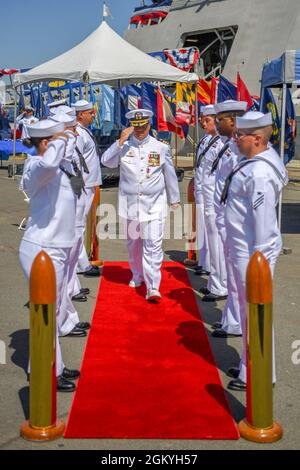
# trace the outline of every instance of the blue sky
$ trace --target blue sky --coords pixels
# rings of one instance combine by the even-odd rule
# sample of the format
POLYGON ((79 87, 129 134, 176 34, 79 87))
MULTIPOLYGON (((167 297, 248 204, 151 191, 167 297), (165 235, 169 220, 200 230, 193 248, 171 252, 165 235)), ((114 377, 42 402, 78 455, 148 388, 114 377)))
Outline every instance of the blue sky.
MULTIPOLYGON (((102 16, 102 0, 1 0, 0 13, 1 17, 0 32, 0 68, 19 68, 32 67, 44 62, 66 51, 80 42, 92 32, 100 23, 102 16)), ((106 0, 106 4, 109 6, 113 19, 109 18, 108 22, 112 28, 122 35, 127 27, 134 8, 140 4, 139 0, 106 0)))

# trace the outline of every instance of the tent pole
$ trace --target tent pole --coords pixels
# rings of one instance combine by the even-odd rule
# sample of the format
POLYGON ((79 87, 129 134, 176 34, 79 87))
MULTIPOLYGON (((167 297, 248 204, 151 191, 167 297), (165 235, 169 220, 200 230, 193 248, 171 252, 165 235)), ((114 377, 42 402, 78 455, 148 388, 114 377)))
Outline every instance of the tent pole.
POLYGON ((14 122, 13 141, 13 172, 12 179, 15 179, 16 159, 16 127, 17 109, 17 91, 15 86, 14 89, 14 122))
MULTIPOLYGON (((280 157, 282 161, 283 162, 284 162, 285 138, 285 132, 286 110, 286 106, 287 88, 287 84, 283 82, 282 95, 281 117, 281 127, 280 148, 280 157)), ((282 218, 282 192, 281 192, 279 197, 278 210, 278 223, 279 229, 281 232, 282 218)))
POLYGON ((118 82, 118 125, 120 129, 122 128, 121 115, 121 83, 119 79, 118 82))

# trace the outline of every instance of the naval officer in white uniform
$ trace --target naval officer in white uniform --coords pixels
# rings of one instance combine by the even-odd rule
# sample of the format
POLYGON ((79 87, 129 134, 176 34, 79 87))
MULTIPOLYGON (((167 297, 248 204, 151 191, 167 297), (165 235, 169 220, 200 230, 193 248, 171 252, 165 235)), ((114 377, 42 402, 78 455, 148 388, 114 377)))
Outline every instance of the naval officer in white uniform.
MULTIPOLYGON (((64 132, 64 124, 55 122, 51 120, 44 120, 27 127, 30 139, 23 142, 29 146, 35 145, 38 155, 29 157, 25 164, 21 185, 30 198, 30 214, 20 248, 20 262, 27 279, 29 280, 32 264, 36 256, 43 250, 50 256, 55 270, 56 278, 56 316, 60 317, 61 305, 67 277, 68 259, 71 248, 74 242, 74 234, 76 197, 70 186, 70 180, 60 167, 65 165, 64 158, 68 138, 64 132)), ((66 369, 62 359, 60 345, 56 334, 56 359, 57 387, 58 391, 73 391, 76 387, 69 379, 78 379, 79 371, 66 369)))
MULTIPOLYGON (((99 267, 91 265, 89 261, 85 247, 84 239, 85 237, 86 223, 92 204, 96 187, 101 185, 102 181, 100 163, 100 159, 95 141, 92 133, 89 128, 93 122, 95 117, 95 113, 93 104, 85 100, 81 100, 72 105, 76 112, 77 120, 77 132, 81 138, 77 140, 77 150, 82 156, 86 165, 86 169, 83 173, 85 188, 84 226, 82 231, 81 246, 78 267, 80 272, 83 272, 85 276, 100 276, 100 271, 99 267)), ((80 291, 80 286, 78 286, 76 291, 80 291)))
MULTIPOLYGON (((282 241, 280 231, 278 227, 276 209, 280 193, 288 181, 287 173, 283 163, 274 149, 268 145, 272 132, 273 119, 271 113, 266 114, 250 111, 243 116, 236 118, 236 137, 238 147, 243 157, 227 178, 221 201, 226 204, 225 215, 225 222, 227 237, 227 241, 231 255, 234 277, 238 292, 243 338, 243 353, 239 369, 235 368, 229 369, 228 374, 235 378, 229 384, 229 388, 241 390, 245 389, 246 381, 246 352, 247 342, 246 319, 247 315, 246 290, 246 273, 249 261, 256 251, 260 251, 268 260, 272 274, 282 246, 282 241)), ((273 353, 273 384, 276 380, 273 353)))
POLYGON ((216 224, 223 243, 227 273, 227 285, 228 297, 223 310, 221 322, 217 322, 212 325, 215 330, 211 336, 223 338, 229 336, 241 336, 240 311, 240 307, 237 289, 232 270, 230 251, 226 242, 227 240, 224 217, 224 206, 220 201, 226 178, 231 171, 238 162, 241 157, 234 138, 236 117, 244 114, 247 106, 247 102, 231 100, 227 100, 215 105, 217 128, 224 144, 215 161, 212 166, 212 172, 215 172, 215 187, 214 202, 216 217, 216 224))
POLYGON ((162 245, 165 219, 167 214, 167 203, 173 208, 178 208, 180 201, 180 195, 176 173, 173 165, 170 147, 149 135, 150 127, 150 119, 153 115, 152 111, 144 109, 129 111, 126 115, 130 122, 131 126, 123 131, 119 140, 110 147, 102 156, 102 162, 106 167, 114 168, 120 165, 119 206, 119 216, 125 220, 129 260, 132 276, 129 287, 138 287, 144 280, 147 290, 146 299, 150 301, 158 301, 161 297, 159 290, 161 279, 161 266, 163 258, 162 245))
POLYGON ((203 157, 201 184, 204 204, 204 218, 206 227, 210 258, 210 272, 207 287, 201 290, 204 294, 203 301, 213 301, 222 300, 227 297, 227 281, 224 251, 222 241, 216 225, 216 216, 214 204, 215 182, 215 172, 212 171, 212 166, 219 153, 222 149, 224 144, 217 132, 215 118, 216 113, 214 106, 210 105, 203 109, 203 126, 205 130, 212 137, 203 157))

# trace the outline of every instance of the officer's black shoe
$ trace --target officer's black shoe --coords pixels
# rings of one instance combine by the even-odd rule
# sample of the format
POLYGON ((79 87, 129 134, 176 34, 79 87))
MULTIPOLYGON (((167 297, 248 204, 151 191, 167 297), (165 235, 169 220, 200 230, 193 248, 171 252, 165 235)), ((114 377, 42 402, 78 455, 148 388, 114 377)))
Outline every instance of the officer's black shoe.
POLYGON ((99 277, 101 274, 101 272, 98 266, 91 266, 91 268, 83 273, 84 276, 87 277, 99 277))
POLYGON ((80 377, 80 371, 78 370, 67 369, 66 366, 63 370, 62 376, 61 377, 65 378, 63 379, 71 380, 75 380, 80 377))
POLYGON ((90 293, 90 289, 88 288, 81 288, 80 291, 81 294, 84 295, 89 295, 90 293))
POLYGON ((237 367, 231 367, 227 370, 226 375, 232 378, 237 379, 239 375, 240 371, 241 370, 237 367))
POLYGON ((91 326, 89 322, 80 322, 75 325, 75 326, 80 329, 82 330, 86 330, 90 329, 91 326))
POLYGON ((200 293, 204 295, 206 295, 210 294, 210 292, 208 288, 206 287, 201 287, 199 290, 200 293))
POLYGON ((64 336, 79 337, 84 337, 88 334, 84 330, 77 327, 77 325, 66 335, 64 336))
POLYGON ((57 391, 62 392, 71 392, 75 391, 76 387, 74 383, 66 379, 62 376, 58 376, 57 379, 57 386, 56 384, 57 391))
POLYGON ((215 322, 210 326, 214 329, 218 329, 222 328, 222 323, 220 322, 215 322))
POLYGON ((229 333, 228 333, 224 330, 221 328, 217 328, 219 329, 216 329, 210 334, 214 337, 222 338, 233 337, 238 337, 243 335, 237 335, 229 333))
POLYGON ((86 295, 83 295, 80 291, 80 293, 73 296, 72 297, 72 301, 81 302, 86 302, 87 300, 87 299, 86 295))
POLYGON ((238 391, 246 391, 246 383, 242 381, 238 378, 237 379, 231 380, 228 385, 227 388, 231 390, 238 391))
POLYGON ((219 296, 214 294, 210 292, 209 294, 204 295, 204 298, 203 296, 202 301, 207 302, 211 302, 223 300, 227 299, 227 295, 223 296, 219 296))
POLYGON ((207 271, 201 266, 196 266, 195 269, 195 275, 208 275, 211 274, 207 271))

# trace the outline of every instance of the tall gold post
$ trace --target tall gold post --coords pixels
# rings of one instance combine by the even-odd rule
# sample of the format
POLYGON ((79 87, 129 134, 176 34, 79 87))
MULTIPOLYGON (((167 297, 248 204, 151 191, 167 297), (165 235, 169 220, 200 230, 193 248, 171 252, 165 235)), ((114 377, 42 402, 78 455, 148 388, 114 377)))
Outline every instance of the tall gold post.
POLYGON ((92 221, 93 215, 92 210, 93 212, 93 207, 91 207, 91 208, 88 215, 86 225, 85 245, 85 246, 88 258, 90 259, 92 255, 92 221))
POLYGON ((55 271, 50 257, 42 250, 34 260, 31 271, 30 278, 30 412, 29 421, 24 422, 21 428, 21 436, 27 440, 38 441, 43 441, 52 440, 62 436, 64 429, 64 422, 56 418, 56 310, 55 306, 56 302, 56 282, 55 271))
POLYGON ((269 265, 262 253, 256 252, 252 257, 248 265, 246 281, 246 292, 248 305, 247 326, 247 405, 246 418, 239 423, 239 429, 241 436, 250 441, 265 443, 274 442, 282 438, 282 430, 280 425, 273 421, 273 397, 272 374, 272 339, 273 335, 272 304, 272 278, 269 265))
POLYGON ((96 186, 95 193, 92 206, 92 249, 91 264, 95 266, 102 266, 104 262, 100 259, 99 248, 99 239, 97 233, 97 228, 99 221, 100 217, 99 216, 99 211, 101 196, 101 192, 100 187, 96 186))

